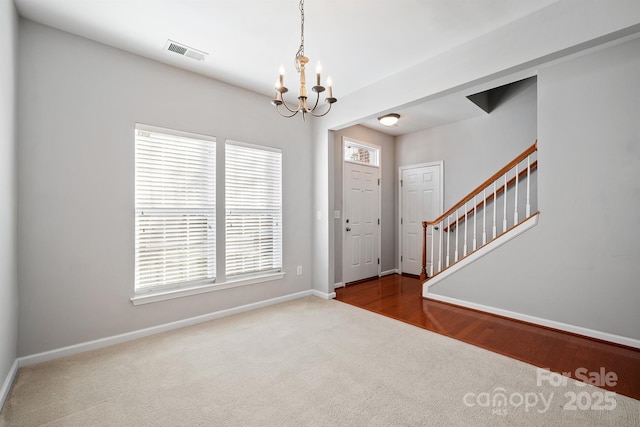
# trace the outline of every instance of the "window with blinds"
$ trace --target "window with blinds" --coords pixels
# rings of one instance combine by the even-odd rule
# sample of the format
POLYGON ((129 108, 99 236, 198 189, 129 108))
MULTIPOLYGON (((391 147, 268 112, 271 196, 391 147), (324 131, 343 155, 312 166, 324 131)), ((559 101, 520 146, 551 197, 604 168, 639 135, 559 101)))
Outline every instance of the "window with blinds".
POLYGON ((231 141, 227 141, 225 151, 225 175, 226 231, 225 255, 226 263, 226 277, 231 278, 244 275, 281 271, 282 265, 282 155, 280 150, 231 141))
POLYGON ((136 124, 135 135, 135 289, 136 293, 215 281, 216 272, 215 255, 216 251, 215 144, 215 138, 150 127, 136 124))

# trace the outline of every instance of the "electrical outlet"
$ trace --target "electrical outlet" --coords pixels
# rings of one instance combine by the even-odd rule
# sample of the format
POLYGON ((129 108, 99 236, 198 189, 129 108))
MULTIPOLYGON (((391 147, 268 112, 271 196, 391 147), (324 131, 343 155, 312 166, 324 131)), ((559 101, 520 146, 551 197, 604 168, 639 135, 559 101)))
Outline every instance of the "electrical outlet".
POLYGON ((302 266, 297 266, 297 275, 302 275, 302 266))

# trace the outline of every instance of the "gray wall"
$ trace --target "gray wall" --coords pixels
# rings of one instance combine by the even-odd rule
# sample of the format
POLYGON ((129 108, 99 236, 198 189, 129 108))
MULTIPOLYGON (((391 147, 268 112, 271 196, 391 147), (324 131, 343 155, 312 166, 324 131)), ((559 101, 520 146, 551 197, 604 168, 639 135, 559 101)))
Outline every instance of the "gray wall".
POLYGON ((333 160, 334 174, 334 210, 341 210, 341 219, 334 219, 335 259, 335 283, 342 283, 342 266, 344 221, 342 207, 342 149, 343 137, 379 146, 381 151, 381 271, 382 272, 396 269, 397 252, 395 195, 397 184, 397 175, 395 167, 395 137, 358 125, 334 132, 334 156, 333 160))
POLYGON ((16 358, 18 293, 17 285, 16 260, 16 170, 15 166, 16 148, 16 83, 18 19, 12 0, 0 0, 0 50, 4 53, 0 65, 0 389, 16 358))
MULTIPOLYGON (((19 91, 18 204, 20 220, 18 228, 19 328, 18 355, 23 356, 311 289, 311 231, 309 221, 312 217, 310 131, 301 119, 285 119, 278 116, 268 98, 22 19, 20 23, 19 91), (136 122, 216 136, 218 140, 218 159, 223 163, 223 141, 229 139, 279 147, 283 150, 284 193, 284 279, 138 306, 132 306, 134 271, 134 160, 133 129, 136 122), (296 265, 303 266, 303 275, 296 276, 296 265)), ((224 200, 223 167, 218 167, 218 201, 224 200)), ((219 215, 224 215, 223 206, 218 205, 219 215)))
POLYGON ((640 83, 640 38, 542 67, 538 73, 539 193, 540 218, 538 226, 470 266, 433 287, 434 293, 629 338, 640 339, 640 311, 637 306, 640 294, 640 231, 638 220, 640 209, 640 184, 638 170, 640 163, 640 83))
POLYGON ((444 160, 444 209, 447 210, 481 183, 536 141, 537 137, 536 121, 537 111, 537 96, 535 79, 530 79, 511 89, 496 108, 490 114, 397 137, 396 148, 396 167, 444 160))

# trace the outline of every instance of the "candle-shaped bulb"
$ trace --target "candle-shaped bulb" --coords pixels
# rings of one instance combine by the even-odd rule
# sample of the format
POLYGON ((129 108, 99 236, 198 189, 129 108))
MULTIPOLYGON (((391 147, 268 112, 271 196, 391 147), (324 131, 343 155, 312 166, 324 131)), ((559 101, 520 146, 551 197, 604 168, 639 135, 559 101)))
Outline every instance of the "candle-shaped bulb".
POLYGON ((332 80, 330 76, 327 79, 328 93, 328 97, 331 98, 333 97, 332 92, 332 80))
POLYGON ((316 68, 317 86, 320 86, 321 84, 321 65, 319 61, 318 60, 316 68))
POLYGON ((281 88, 284 86, 283 81, 284 75, 285 69, 284 71, 284 66, 281 65, 279 69, 279 87, 281 88))

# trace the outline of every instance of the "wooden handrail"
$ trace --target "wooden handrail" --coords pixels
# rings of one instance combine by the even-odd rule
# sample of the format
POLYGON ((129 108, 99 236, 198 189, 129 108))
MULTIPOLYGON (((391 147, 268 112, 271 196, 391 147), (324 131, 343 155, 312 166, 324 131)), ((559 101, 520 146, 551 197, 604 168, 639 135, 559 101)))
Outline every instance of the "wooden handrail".
MULTIPOLYGON (((437 225, 459 209, 492 183, 507 173, 513 168, 537 150, 537 139, 533 144, 510 162, 477 187, 447 211, 432 221, 422 221, 423 233, 422 258, 422 267, 420 275, 420 282, 426 280, 427 276, 426 268, 427 262, 427 252, 426 243, 427 227, 430 225, 437 225)), ((524 170, 516 176, 514 176, 507 184, 507 188, 528 171, 524 170)), ((485 200, 476 206, 476 208, 481 207, 485 202, 493 199, 494 195, 490 194, 485 200)), ((463 219, 457 219, 453 226, 449 224, 447 231, 460 223, 463 219)), ((528 170, 537 168, 537 161, 534 161, 533 166, 529 165, 528 170)), ((504 192, 504 186, 501 186, 501 191, 496 190, 496 194, 504 192)), ((473 208, 467 212, 467 216, 475 211, 473 208)))
POLYGON ((428 225, 433 225, 439 223, 453 213, 470 200, 483 189, 506 173, 526 158, 537 150, 537 140, 533 145, 528 148, 509 163, 477 187, 447 211, 434 220, 430 221, 423 221, 423 226, 428 225))
MULTIPOLYGON (((487 203, 494 199, 494 194, 491 192, 486 198, 486 199, 480 202, 474 207, 468 210, 465 215, 469 216, 472 215, 476 209, 480 209, 483 208, 485 202, 487 203)), ((465 222, 465 216, 461 216, 461 217, 448 227, 444 227, 443 231, 447 232, 451 229, 452 230, 460 223, 465 222)), ((515 176, 507 182, 507 188, 511 188, 517 180, 515 176)), ((518 175, 518 180, 520 180, 529 172, 525 169, 520 171, 518 175)), ((496 197, 504 192, 504 186, 502 185, 496 189, 496 194, 495 192, 496 197)), ((537 160, 530 164, 529 170, 534 171, 537 167, 537 160)))

